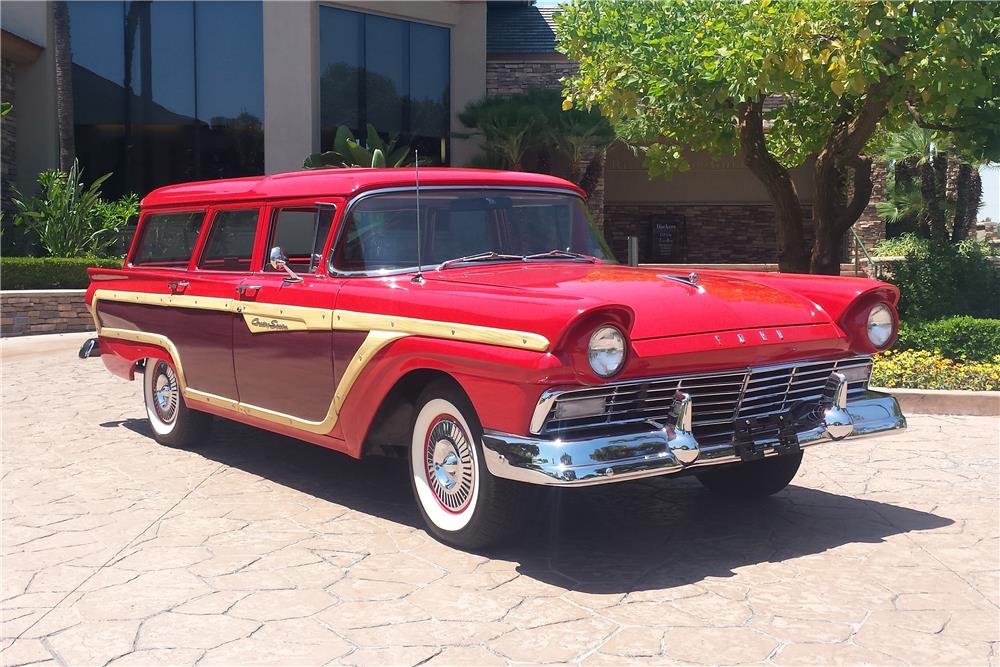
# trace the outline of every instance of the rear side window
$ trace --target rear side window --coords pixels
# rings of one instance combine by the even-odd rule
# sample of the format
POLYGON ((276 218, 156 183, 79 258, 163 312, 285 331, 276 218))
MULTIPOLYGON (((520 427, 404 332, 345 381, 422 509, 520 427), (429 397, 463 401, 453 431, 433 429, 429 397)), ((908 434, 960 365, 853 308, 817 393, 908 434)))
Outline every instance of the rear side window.
POLYGON ((134 265, 168 268, 186 268, 191 258, 204 218, 204 211, 152 214, 147 215, 142 226, 142 234, 131 262, 134 265))
POLYGON ((207 241, 199 263, 199 268, 209 270, 249 272, 251 264, 251 260, 259 213, 259 209, 218 211, 214 216, 207 241))

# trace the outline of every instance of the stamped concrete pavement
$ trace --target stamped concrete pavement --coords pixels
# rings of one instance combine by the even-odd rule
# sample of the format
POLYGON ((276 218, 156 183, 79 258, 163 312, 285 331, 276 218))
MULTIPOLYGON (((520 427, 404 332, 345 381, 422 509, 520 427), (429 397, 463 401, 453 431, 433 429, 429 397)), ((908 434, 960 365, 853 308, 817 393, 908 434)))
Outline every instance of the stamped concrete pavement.
POLYGON ((912 416, 908 432, 887 438, 827 445, 808 450, 800 477, 786 491, 760 505, 734 505, 712 498, 691 479, 661 479, 553 493, 517 543, 479 555, 441 546, 421 530, 400 461, 362 461, 230 422, 218 421, 213 435, 196 452, 160 447, 149 437, 138 385, 110 377, 99 360, 77 360, 78 335, 2 341, 2 569, 0 663, 10 666, 38 663, 74 665, 421 664, 481 665, 554 662, 586 664, 828 664, 997 665, 999 658, 998 425, 996 418, 912 416))

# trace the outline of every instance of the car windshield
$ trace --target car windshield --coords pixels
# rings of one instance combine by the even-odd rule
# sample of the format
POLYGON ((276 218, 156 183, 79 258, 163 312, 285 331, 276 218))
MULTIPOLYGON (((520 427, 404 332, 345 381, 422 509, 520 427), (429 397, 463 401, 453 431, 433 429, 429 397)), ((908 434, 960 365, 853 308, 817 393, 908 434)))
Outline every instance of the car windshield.
MULTIPOLYGON (((614 261, 613 256, 592 223, 583 199, 571 193, 493 189, 428 189, 420 191, 421 263, 424 269, 476 263, 515 261, 614 261)), ((417 266, 417 203, 415 193, 408 191, 378 194, 365 197, 350 208, 332 258, 333 270, 340 272, 385 272, 414 270, 417 266)))

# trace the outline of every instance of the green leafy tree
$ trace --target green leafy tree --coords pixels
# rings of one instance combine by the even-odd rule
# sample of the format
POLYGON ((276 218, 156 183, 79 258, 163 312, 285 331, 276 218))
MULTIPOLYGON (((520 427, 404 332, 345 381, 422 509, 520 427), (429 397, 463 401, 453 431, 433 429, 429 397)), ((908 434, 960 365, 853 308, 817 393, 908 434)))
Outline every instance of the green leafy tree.
POLYGON ((601 107, 624 140, 644 147, 651 174, 667 174, 686 167, 685 150, 706 151, 715 156, 742 154, 744 161, 765 187, 776 207, 779 264, 784 271, 838 273, 842 237, 870 203, 872 157, 884 135, 911 122, 949 135, 955 145, 982 158, 1000 155, 1000 4, 985 2, 906 2, 875 0, 747 0, 743 2, 692 0, 632 2, 625 0, 574 0, 557 15, 559 48, 579 63, 579 73, 566 79, 566 106, 601 107), (815 241, 810 255, 804 243, 802 203, 788 170, 813 159, 815 241), (768 99, 781 101, 772 108, 764 108, 768 99))
POLYGON ((309 169, 356 167, 365 167, 376 168, 413 166, 413 161, 410 157, 410 146, 397 146, 398 137, 394 136, 387 141, 383 140, 373 125, 368 123, 366 143, 362 144, 345 125, 338 127, 333 150, 311 155, 304 161, 304 168, 309 169))

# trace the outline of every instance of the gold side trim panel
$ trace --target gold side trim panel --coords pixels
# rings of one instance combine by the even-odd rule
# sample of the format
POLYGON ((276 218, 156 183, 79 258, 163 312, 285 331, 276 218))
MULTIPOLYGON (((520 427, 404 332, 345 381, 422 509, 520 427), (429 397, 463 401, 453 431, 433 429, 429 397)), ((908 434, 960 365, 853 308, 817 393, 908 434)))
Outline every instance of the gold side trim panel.
POLYGON ((542 352, 549 350, 549 341, 544 336, 534 333, 449 322, 340 310, 270 304, 219 298, 182 295, 168 295, 106 290, 96 290, 93 297, 92 312, 97 328, 101 328, 97 306, 101 300, 161 306, 170 306, 241 313, 251 333, 261 333, 279 331, 324 330, 351 330, 370 331, 375 330, 493 345, 542 352), (263 324, 253 325, 254 315, 263 324), (276 320, 274 327, 263 323, 276 320))
POLYGON ((91 310, 99 336, 156 345, 165 348, 173 360, 184 399, 227 409, 267 421, 322 435, 330 433, 337 423, 340 411, 356 381, 372 358, 387 345, 403 337, 414 335, 495 345, 544 352, 550 344, 545 337, 537 334, 470 325, 337 310, 247 302, 231 299, 97 290, 94 294, 91 310), (367 330, 368 334, 349 363, 336 389, 326 416, 320 421, 313 421, 237 401, 188 387, 179 351, 168 337, 158 334, 101 326, 97 303, 108 301, 212 310, 241 314, 251 333, 315 330, 367 330))

